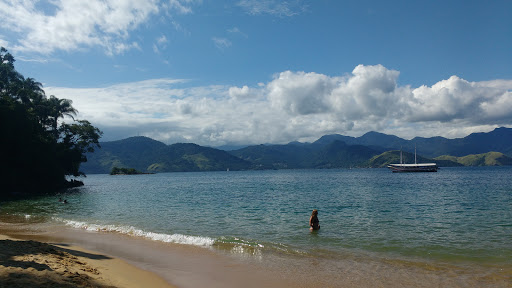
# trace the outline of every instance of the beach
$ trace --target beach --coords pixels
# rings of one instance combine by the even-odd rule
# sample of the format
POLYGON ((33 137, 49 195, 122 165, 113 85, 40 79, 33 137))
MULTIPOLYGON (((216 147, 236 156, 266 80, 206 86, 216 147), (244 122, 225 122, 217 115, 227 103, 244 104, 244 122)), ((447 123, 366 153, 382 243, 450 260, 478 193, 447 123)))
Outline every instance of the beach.
POLYGON ((153 287, 274 287, 278 288, 305 287, 300 282, 293 279, 285 279, 281 275, 241 261, 237 261, 205 249, 183 245, 172 245, 111 233, 94 233, 40 223, 12 223, 0 221, 0 287, 153 287))
POLYGON ((185 288, 200 287, 227 288, 242 287, 246 288, 259 287, 289 288, 294 287, 494 287, 510 287, 512 271, 508 268, 498 272, 490 270, 482 275, 473 275, 474 270, 469 267, 461 267, 437 263, 421 263, 389 259, 371 258, 347 255, 345 259, 320 259, 313 257, 297 257, 285 259, 278 257, 263 257, 258 265, 258 255, 253 255, 246 259, 242 257, 227 257, 218 251, 184 245, 169 244, 149 241, 115 233, 89 232, 58 226, 49 226, 44 223, 5 223, 0 221, 0 287, 174 287, 185 288))
POLYGON ((101 254, 76 246, 69 245, 65 243, 46 243, 38 241, 17 239, 4 235, 0 235, 0 287, 128 287, 173 287, 160 277, 155 274, 136 267, 122 260, 107 255, 101 254))

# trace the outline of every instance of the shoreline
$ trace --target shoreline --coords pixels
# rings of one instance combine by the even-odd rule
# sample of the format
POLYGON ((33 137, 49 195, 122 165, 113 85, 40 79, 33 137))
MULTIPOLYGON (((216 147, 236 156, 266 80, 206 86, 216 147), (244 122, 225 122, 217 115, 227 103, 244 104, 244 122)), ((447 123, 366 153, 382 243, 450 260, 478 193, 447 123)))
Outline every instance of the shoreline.
MULTIPOLYGON (((83 251, 92 255, 100 255, 116 259, 140 271, 147 272, 146 276, 140 277, 143 283, 135 287, 159 287, 155 285, 148 285, 145 279, 151 280, 156 277, 162 279, 168 287, 190 288, 199 287, 245 288, 260 287, 288 288, 293 287, 408 287, 511 287, 507 284, 512 280, 512 266, 506 266, 499 269, 482 266, 476 267, 453 265, 435 261, 419 262, 398 258, 383 258, 370 255, 348 253, 341 258, 332 259, 315 257, 314 255, 289 257, 281 255, 265 254, 249 254, 234 250, 223 250, 148 240, 140 237, 117 233, 86 231, 46 222, 15 222, 5 223, 0 221, 0 234, 23 240, 32 240, 53 245, 58 242, 64 250, 70 247, 81 247, 72 250, 83 251)), ((119 278, 122 269, 107 278, 119 278)), ((112 287, 108 282, 95 287, 112 287)), ((97 269, 101 274, 107 270, 101 266, 97 269)), ((28 253, 21 249, 20 253, 24 255, 28 253)), ((99 264, 107 262, 99 259, 99 264)), ((117 284, 121 287, 134 287, 117 284)), ((79 262, 88 263, 88 259, 79 262)), ((0 248, 0 255, 5 252, 0 248)), ((3 270, 0 265, 0 276, 3 270)))
MULTIPOLYGON (((60 226, 49 226, 44 223, 19 224, 4 223, 0 222, 0 234, 5 238, 34 243, 44 246, 53 245, 52 249, 71 249, 81 251, 94 255, 101 255, 109 258, 109 262, 115 260, 131 267, 129 274, 140 275, 134 285, 114 285, 109 282, 94 287, 157 287, 191 288, 196 287, 218 287, 228 288, 243 287, 247 288, 266 287, 283 288, 302 287, 299 282, 292 279, 284 279, 277 273, 273 273, 246 262, 237 260, 204 248, 186 245, 163 243, 115 233, 111 233, 84 231, 60 226), (150 282, 155 279, 160 281, 150 282)), ((122 277, 122 269, 117 269, 115 273, 108 276, 117 281, 122 277)), ((1 263, 5 262, 0 257, 0 284, 4 268, 1 263)), ((25 254, 26 247, 22 245, 18 248, 19 254, 25 254)), ((102 274, 104 266, 94 267, 102 274)), ((81 263, 89 263, 88 259, 81 259, 81 263)), ((93 275, 87 275, 93 278, 98 278, 93 275)), ((4 239, 0 236, 0 242, 4 239)))
POLYGON ((170 288, 175 287, 154 273, 136 267, 120 259, 92 251, 66 243, 49 243, 38 241, 21 239, 5 235, 5 231, 0 231, 0 287, 123 287, 127 288, 144 287, 153 287, 170 288))

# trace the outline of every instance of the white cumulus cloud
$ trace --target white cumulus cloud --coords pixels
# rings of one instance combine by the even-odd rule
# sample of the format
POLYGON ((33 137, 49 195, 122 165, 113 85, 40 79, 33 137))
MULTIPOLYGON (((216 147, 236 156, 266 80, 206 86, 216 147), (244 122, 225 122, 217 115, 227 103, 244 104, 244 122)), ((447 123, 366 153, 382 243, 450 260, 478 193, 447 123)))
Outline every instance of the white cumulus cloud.
POLYGON ((268 95, 270 101, 273 106, 281 109, 291 114, 297 115, 303 115, 326 112, 331 108, 328 97, 336 86, 337 79, 329 77, 325 75, 314 73, 295 72, 287 71, 281 73, 272 81, 267 85, 268 95))
POLYGON ((399 72, 380 65, 369 66, 359 65, 350 74, 332 77, 324 74, 286 71, 277 74, 267 83, 259 83, 254 86, 231 87, 219 85, 194 87, 189 81, 172 79, 158 79, 114 85, 109 87, 81 89, 56 87, 45 88, 48 95, 71 99, 83 118, 87 119, 105 131, 105 141, 139 135, 145 135, 168 143, 183 142, 192 142, 202 145, 285 143, 296 140, 303 141, 313 141, 326 134, 340 133, 345 135, 358 136, 372 130, 395 135, 409 139, 418 136, 429 137, 433 136, 462 137, 473 132, 489 131, 498 126, 512 126, 512 80, 502 80, 479 82, 470 82, 455 76, 440 81, 431 86, 412 87, 398 85, 399 72))
POLYGON ((512 100, 510 92, 506 89, 511 89, 510 82, 508 87, 496 87, 490 82, 469 82, 456 76, 453 76, 448 79, 440 81, 431 87, 422 86, 416 89, 412 90, 413 97, 409 103, 412 113, 408 116, 408 120, 416 122, 423 121, 434 121, 447 122, 457 120, 464 120, 474 122, 486 122, 487 120, 500 118, 505 119, 510 116, 510 109, 508 113, 502 109, 510 106, 512 100))

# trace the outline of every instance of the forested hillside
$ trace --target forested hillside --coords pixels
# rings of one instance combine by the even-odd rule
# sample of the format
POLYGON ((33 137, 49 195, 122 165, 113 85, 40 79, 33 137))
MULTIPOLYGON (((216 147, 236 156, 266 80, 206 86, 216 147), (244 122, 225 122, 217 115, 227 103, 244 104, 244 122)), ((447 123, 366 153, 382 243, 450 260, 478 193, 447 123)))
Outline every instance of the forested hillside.
POLYGON ((87 154, 89 161, 82 165, 82 169, 88 173, 109 173, 113 167, 133 168, 143 172, 148 172, 152 173, 157 172, 198 171, 246 170, 254 168, 252 164, 221 150, 188 143, 183 143, 168 145, 149 138, 140 136, 128 138, 123 140, 101 143, 102 149, 95 152, 87 154))
POLYGON ((360 166, 371 157, 379 154, 384 150, 380 147, 373 148, 361 145, 349 145, 338 139, 344 139, 336 137, 330 141, 322 141, 322 139, 312 144, 306 144, 292 143, 285 145, 263 145, 253 146, 229 152, 234 155, 266 169, 281 169, 285 168, 289 169, 320 168, 347 168, 360 166))
POLYGON ((434 160, 439 161, 447 160, 458 163, 465 166, 499 166, 512 165, 512 158, 507 156, 502 153, 498 152, 487 152, 489 153, 478 154, 474 154, 461 157, 449 156, 444 156, 436 157, 434 160))

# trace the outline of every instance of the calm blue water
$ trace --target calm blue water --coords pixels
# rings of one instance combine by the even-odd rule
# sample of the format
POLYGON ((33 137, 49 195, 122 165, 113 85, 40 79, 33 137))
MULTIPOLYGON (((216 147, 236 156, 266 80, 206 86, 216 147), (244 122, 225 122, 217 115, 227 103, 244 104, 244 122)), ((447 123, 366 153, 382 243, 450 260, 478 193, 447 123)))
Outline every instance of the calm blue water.
POLYGON ((215 249, 232 249, 236 247, 243 253, 275 253, 321 257, 341 257, 347 253, 370 253, 390 257, 427 259, 437 261, 461 261, 512 264, 512 167, 483 167, 479 168, 445 168, 436 173, 414 173, 396 174, 384 169, 249 171, 241 172, 169 173, 127 176, 91 175, 84 179, 86 186, 61 195, 69 201, 67 205, 57 202, 58 197, 45 197, 35 200, 0 203, 0 215, 18 215, 38 221, 48 221, 65 224, 81 229, 109 231, 147 238, 153 241, 162 241, 209 247, 215 249), (308 220, 312 209, 318 209, 321 229, 318 233, 309 233, 308 220))

